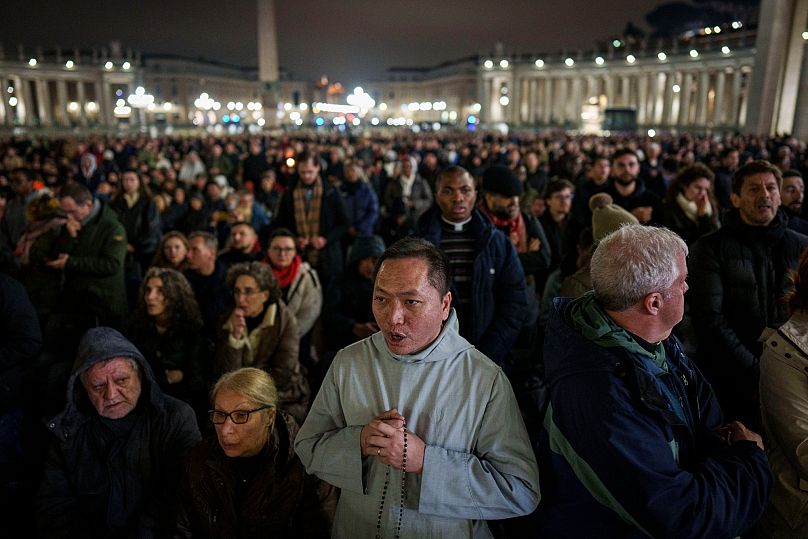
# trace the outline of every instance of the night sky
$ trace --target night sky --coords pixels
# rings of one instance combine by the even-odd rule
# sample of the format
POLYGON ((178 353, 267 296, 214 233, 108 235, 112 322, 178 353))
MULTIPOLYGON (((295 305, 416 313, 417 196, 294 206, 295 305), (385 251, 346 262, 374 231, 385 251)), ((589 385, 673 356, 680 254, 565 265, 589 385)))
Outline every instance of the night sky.
MULTIPOLYGON (((349 0, 276 0, 280 66, 297 78, 314 79, 323 73, 348 85, 386 78, 385 69, 392 66, 429 66, 464 56, 493 52, 495 42, 502 42, 506 53, 551 52, 593 48, 597 42, 620 34, 629 20, 647 30, 644 15, 669 0, 611 0, 607 2, 572 0, 349 0)), ((112 39, 141 52, 182 54, 246 66, 257 66, 255 0, 209 0, 179 1, 164 0, 50 1, 3 0, 0 38, 8 54, 16 54, 17 43, 24 43, 27 53, 33 53, 35 46, 73 48, 105 47, 112 39)))

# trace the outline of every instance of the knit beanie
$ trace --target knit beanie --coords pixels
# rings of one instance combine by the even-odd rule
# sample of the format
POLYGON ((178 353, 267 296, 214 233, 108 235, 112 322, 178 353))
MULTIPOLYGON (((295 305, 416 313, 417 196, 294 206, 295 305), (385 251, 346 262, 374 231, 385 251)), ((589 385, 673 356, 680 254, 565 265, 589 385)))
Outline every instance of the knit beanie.
POLYGON ((371 256, 377 258, 381 256, 385 249, 384 241, 377 235, 363 235, 355 238, 348 255, 346 267, 358 261, 371 256))
POLYGON ((592 212, 592 228, 593 238, 596 243, 603 239, 603 238, 627 224, 639 224, 638 220, 635 216, 619 206, 613 203, 612 197, 606 193, 597 193, 590 198, 589 202, 589 206, 592 212))
POLYGON ((514 172, 506 166, 500 165, 494 165, 485 170, 483 177, 483 190, 488 193, 497 194, 507 197, 520 196, 523 194, 523 187, 521 182, 514 172))

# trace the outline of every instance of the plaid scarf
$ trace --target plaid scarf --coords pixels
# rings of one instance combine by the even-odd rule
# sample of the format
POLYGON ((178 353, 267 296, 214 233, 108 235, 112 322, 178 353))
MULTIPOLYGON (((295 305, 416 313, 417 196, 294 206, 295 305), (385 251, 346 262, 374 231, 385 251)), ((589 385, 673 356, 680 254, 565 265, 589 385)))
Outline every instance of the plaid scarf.
MULTIPOLYGON (((315 237, 320 235, 320 218, 323 193, 323 185, 320 177, 318 176, 313 185, 313 195, 308 208, 308 212, 306 209, 305 191, 306 187, 300 184, 293 190, 293 197, 295 221, 297 232, 299 236, 310 240, 315 237)), ((318 252, 310 247, 306 249, 306 257, 309 263, 316 265, 318 252)))

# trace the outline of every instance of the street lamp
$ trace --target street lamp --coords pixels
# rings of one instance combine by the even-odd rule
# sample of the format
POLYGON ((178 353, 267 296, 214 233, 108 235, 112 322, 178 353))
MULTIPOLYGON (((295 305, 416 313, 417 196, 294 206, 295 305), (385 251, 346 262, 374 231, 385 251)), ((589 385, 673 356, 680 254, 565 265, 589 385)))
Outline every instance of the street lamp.
POLYGON ((127 97, 127 101, 130 105, 138 110, 138 117, 139 123, 143 126, 145 126, 145 114, 144 109, 154 104, 154 96, 145 92, 145 89, 141 86, 136 87, 135 94, 131 94, 127 97))

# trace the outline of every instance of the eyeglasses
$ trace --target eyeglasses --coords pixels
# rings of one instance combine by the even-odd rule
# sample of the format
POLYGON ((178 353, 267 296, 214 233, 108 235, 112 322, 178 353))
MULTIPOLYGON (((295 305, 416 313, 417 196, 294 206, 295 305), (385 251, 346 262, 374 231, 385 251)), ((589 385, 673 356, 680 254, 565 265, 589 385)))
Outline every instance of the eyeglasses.
POLYGON ((552 199, 561 200, 571 200, 575 199, 573 194, 568 194, 564 195, 560 194, 555 194, 551 196, 552 199))
POLYGON ((251 414, 265 409, 272 408, 272 405, 264 405, 260 407, 252 410, 238 410, 228 413, 217 410, 209 410, 209 418, 212 423, 216 425, 224 424, 228 416, 234 424, 244 424, 248 422, 251 414))
POLYGON ((287 253, 294 252, 296 249, 293 247, 280 247, 274 246, 270 248, 273 252, 281 254, 282 253, 287 253))
POLYGON ((261 290, 250 288, 241 289, 239 288, 234 288, 233 292, 236 297, 243 295, 249 297, 253 295, 257 294, 261 292, 261 290))

